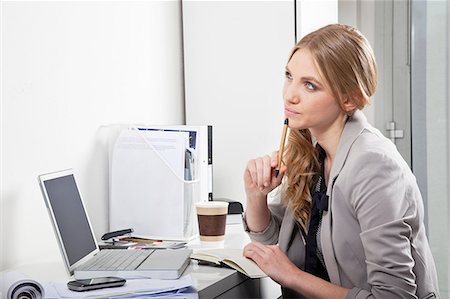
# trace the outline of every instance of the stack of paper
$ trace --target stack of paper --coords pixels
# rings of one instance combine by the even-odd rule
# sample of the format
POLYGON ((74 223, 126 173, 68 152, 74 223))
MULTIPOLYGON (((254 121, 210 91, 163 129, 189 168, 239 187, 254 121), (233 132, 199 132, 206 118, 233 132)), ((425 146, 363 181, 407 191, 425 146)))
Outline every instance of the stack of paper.
POLYGON ((194 204, 198 201, 207 201, 212 195, 212 182, 208 181, 212 174, 212 154, 208 126, 168 126, 162 127, 155 126, 122 130, 115 141, 110 158, 109 222, 111 231, 123 229, 125 227, 132 227, 137 235, 154 239, 177 241, 189 241, 198 234, 194 204))
POLYGON ((123 130, 116 141, 111 163, 110 208, 110 230, 118 230, 124 227, 132 227, 137 235, 158 239, 181 239, 185 233, 185 221, 191 218, 191 211, 184 206, 191 203, 185 199, 187 185, 184 180, 185 158, 185 151, 188 140, 188 134, 175 132, 169 136, 163 132, 153 131, 123 130))
POLYGON ((163 298, 172 297, 195 298, 199 298, 195 290, 192 286, 192 281, 189 275, 187 275, 175 280, 143 279, 134 279, 128 280, 124 286, 115 288, 108 288, 83 292, 70 291, 65 283, 51 283, 44 284, 45 292, 45 298, 137 298, 141 297, 150 298, 163 298))

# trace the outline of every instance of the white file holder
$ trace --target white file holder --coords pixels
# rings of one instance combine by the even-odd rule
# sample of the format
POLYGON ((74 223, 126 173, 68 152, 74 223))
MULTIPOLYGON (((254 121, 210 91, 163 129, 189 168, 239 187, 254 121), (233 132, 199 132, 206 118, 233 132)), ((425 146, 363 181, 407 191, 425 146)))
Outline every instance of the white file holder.
MULTIPOLYGON (((185 165, 184 154, 182 161, 177 156, 168 158, 161 153, 161 147, 165 145, 156 144, 143 132, 135 128, 122 130, 115 142, 110 158, 110 184, 109 221, 110 231, 128 228, 134 228, 134 235, 154 239, 187 241, 198 235, 198 229, 195 211, 195 202, 200 201, 199 190, 199 180, 186 181, 183 174, 185 165)), ((168 146, 177 147, 176 142, 168 146)), ((171 138, 173 134, 166 137, 171 138)))

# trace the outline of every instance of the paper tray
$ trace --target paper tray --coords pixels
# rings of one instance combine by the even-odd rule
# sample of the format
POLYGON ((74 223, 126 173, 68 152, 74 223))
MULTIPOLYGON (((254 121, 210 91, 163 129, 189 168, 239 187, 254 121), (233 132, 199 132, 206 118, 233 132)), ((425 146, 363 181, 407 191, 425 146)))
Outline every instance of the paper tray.
MULTIPOLYGON (((200 201, 199 188, 199 180, 186 181, 179 167, 185 168, 184 155, 183 160, 167 161, 153 145, 148 142, 145 132, 128 129, 122 130, 114 145, 110 160, 110 193, 109 212, 110 230, 116 230, 126 228, 133 228, 135 235, 154 239, 187 241, 195 237, 198 233, 197 221, 195 215, 195 202, 200 201)), ((174 147, 179 146, 174 143, 174 147)))

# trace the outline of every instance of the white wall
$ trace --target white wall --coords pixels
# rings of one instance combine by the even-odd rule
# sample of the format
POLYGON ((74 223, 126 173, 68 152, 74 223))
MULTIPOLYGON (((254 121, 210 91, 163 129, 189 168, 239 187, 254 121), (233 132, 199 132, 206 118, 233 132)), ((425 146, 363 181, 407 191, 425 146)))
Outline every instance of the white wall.
POLYGON ((0 270, 36 260, 60 257, 56 241, 37 182, 37 175, 71 167, 75 169, 81 189, 97 238, 107 231, 107 207, 108 173, 106 134, 103 125, 121 123, 179 124, 184 122, 184 109, 182 83, 180 1, 145 1, 129 2, 104 1, 16 2, 2 1, 1 24, 2 53, 1 128, 1 259, 0 270))
POLYGON ((283 106, 282 89, 284 69, 289 53, 295 42, 294 1, 183 1, 186 99, 186 120, 188 124, 200 124, 204 123, 213 125, 213 157, 214 179, 213 190, 215 198, 225 197, 245 203, 245 195, 243 185, 243 172, 248 160, 259 155, 270 154, 278 146, 281 136, 283 121, 283 106))
POLYGON ((338 22, 338 0, 297 0, 297 27, 298 41, 307 34, 324 26, 329 24, 338 22))
POLYGON ((427 176, 427 192, 428 224, 429 238, 438 273, 439 283, 442 298, 449 298, 450 280, 450 217, 449 185, 450 163, 449 149, 450 127, 450 112, 448 88, 450 80, 449 74, 450 62, 450 50, 449 46, 450 38, 450 10, 448 2, 440 1, 435 1, 426 3, 426 51, 426 104, 426 118, 426 158, 427 167, 425 171, 427 176))
MULTIPOLYGON (((284 118, 283 111, 282 85, 284 78, 284 69, 290 52, 295 43, 295 10, 294 1, 189 1, 183 1, 184 36, 186 87, 186 121, 191 124, 206 123, 213 125, 214 145, 213 149, 214 157, 214 197, 224 197, 239 201, 245 205, 245 195, 243 183, 243 172, 249 159, 278 150, 284 118)), ((297 1, 297 37, 300 38, 308 32, 327 24, 337 22, 338 10, 337 1, 332 0, 321 1, 297 1)))
MULTIPOLYGON (((344 0, 338 0, 338 23, 350 25, 358 29, 367 39, 374 50, 378 66, 380 69, 382 61, 382 53, 378 53, 375 44, 375 1, 355 0, 350 1, 344 0)), ((379 83, 376 94, 372 98, 370 104, 363 109, 363 111, 369 122, 375 126, 377 125, 375 114, 375 107, 379 107, 379 111, 384 108, 382 96, 375 96, 382 94, 381 90, 383 87, 381 83, 382 78, 379 73, 379 83)), ((384 120, 379 122, 383 124, 383 126, 378 126, 382 133, 385 131, 384 120)))

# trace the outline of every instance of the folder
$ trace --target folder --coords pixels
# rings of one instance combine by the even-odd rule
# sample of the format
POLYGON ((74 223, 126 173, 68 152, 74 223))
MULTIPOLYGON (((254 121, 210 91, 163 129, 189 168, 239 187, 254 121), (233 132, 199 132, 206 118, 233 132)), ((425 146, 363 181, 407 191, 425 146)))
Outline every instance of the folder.
POLYGON ((110 173, 109 230, 116 230, 132 226, 136 235, 155 239, 188 241, 198 234, 197 221, 195 215, 195 202, 209 200, 210 186, 208 175, 208 126, 146 126, 122 130, 114 143, 110 159, 110 173))

